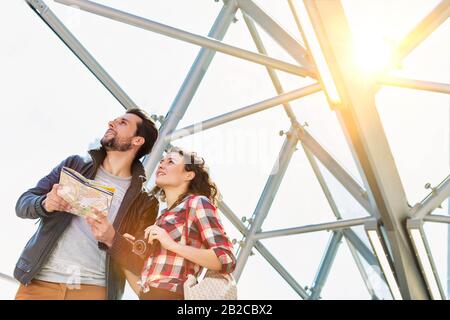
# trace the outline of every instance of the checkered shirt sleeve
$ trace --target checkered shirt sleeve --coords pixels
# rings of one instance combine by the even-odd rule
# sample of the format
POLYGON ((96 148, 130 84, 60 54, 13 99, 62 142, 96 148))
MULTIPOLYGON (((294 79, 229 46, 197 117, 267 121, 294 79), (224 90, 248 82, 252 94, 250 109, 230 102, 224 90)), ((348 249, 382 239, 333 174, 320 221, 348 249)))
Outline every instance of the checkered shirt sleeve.
POLYGON ((230 273, 234 271, 236 264, 236 259, 233 253, 233 246, 225 231, 222 223, 213 204, 209 200, 206 196, 199 196, 192 201, 192 206, 191 211, 195 209, 195 214, 194 223, 196 223, 203 245, 207 248, 213 250, 220 261, 222 265, 221 272, 224 273, 230 273))

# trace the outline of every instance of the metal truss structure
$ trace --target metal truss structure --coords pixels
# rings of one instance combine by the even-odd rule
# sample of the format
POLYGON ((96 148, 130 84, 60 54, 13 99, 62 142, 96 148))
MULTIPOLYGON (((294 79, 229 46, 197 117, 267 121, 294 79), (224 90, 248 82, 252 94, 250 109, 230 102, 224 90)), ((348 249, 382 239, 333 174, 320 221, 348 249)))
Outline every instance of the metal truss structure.
MULTIPOLYGON (((173 141, 276 106, 283 106, 291 124, 275 163, 276 169, 268 178, 261 196, 247 225, 237 217, 223 200, 218 207, 242 235, 237 254, 238 260, 234 276, 239 280, 252 250, 256 249, 303 299, 319 299, 341 241, 345 239, 372 299, 378 299, 362 262, 382 271, 382 276, 394 299, 446 299, 422 227, 424 221, 449 224, 450 217, 430 214, 450 196, 449 175, 423 200, 413 206, 409 206, 375 103, 375 93, 379 85, 402 87, 450 94, 450 85, 395 77, 387 75, 370 79, 357 68, 348 54, 352 46, 349 27, 340 0, 288 0, 289 7, 303 38, 303 46, 253 0, 224 0, 223 7, 207 36, 198 35, 87 0, 54 0, 59 3, 100 16, 196 45, 202 47, 161 125, 159 137, 150 155, 145 158, 144 164, 148 177, 153 173, 160 158, 169 144, 173 141), (220 52, 264 66, 279 95, 182 128, 177 129, 216 52, 220 52), (331 222, 263 232, 261 230, 297 144, 302 146, 336 219, 331 222), (363 181, 361 186, 299 122, 291 107, 290 102, 320 91, 326 94, 332 112, 336 113, 363 181), (332 231, 312 286, 309 290, 298 283, 262 243, 262 239, 321 231, 332 231), (366 212, 366 217, 354 219, 343 219, 319 166, 319 162, 328 170, 366 212), (222 42, 228 28, 235 18, 237 10, 241 11, 258 52, 249 51, 222 42), (297 62, 290 63, 268 56, 257 27, 261 28, 297 62), (286 93, 275 71, 281 71, 315 80, 312 84, 286 93), (353 226, 364 226, 372 249, 352 230, 353 226)), ((25 0, 38 15, 126 109, 137 106, 134 102, 65 26, 42 0, 25 0)), ((443 0, 402 41, 395 52, 396 61, 401 61, 449 17, 450 0, 443 0)))

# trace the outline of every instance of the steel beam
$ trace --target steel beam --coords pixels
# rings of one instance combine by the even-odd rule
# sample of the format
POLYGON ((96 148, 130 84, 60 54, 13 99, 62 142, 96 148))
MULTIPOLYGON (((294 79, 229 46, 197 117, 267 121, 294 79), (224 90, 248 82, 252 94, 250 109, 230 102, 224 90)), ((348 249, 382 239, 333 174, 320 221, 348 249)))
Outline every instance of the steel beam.
MULTIPOLYGON (((260 241, 256 241, 254 245, 256 249, 266 260, 280 275, 302 299, 307 299, 309 296, 303 287, 297 283, 297 282, 290 274, 281 264, 269 251, 260 241)), ((220 201, 218 205, 219 209, 237 229, 246 238, 248 231, 244 224, 241 221, 226 204, 224 201, 220 201)))
POLYGON ((303 226, 299 227, 277 230, 261 232, 255 234, 254 238, 258 240, 283 236, 294 235, 321 231, 325 231, 338 230, 352 227, 357 226, 364 225, 367 221, 374 220, 372 217, 365 217, 363 218, 359 218, 344 220, 339 220, 331 222, 303 226))
MULTIPOLYGON (((329 204, 337 220, 342 218, 325 180, 317 164, 316 160, 304 143, 301 143, 303 149, 308 159, 329 204)), ((368 249, 361 241, 357 242, 358 247, 355 247, 346 237, 346 241, 360 273, 369 293, 373 299, 378 299, 368 278, 367 273, 360 260, 360 257, 357 252, 359 249, 367 254, 368 249), (361 250, 361 242, 363 246, 361 250)), ((267 52, 253 20, 244 12, 243 17, 259 53, 263 54, 267 54, 267 52)), ((278 94, 283 94, 284 91, 280 81, 275 71, 271 68, 267 67, 268 74, 278 94)), ((323 259, 319 266, 319 270, 327 267, 322 263, 332 264, 338 246, 328 246, 325 254, 332 259, 323 259)), ((283 104, 285 111, 293 126, 301 130, 302 128, 299 124, 295 115, 289 102, 283 104)), ((353 237, 359 237, 349 228, 346 233, 353 233, 353 237)), ((374 256, 372 260, 376 260, 374 256)))
MULTIPOLYGON (((257 49, 260 54, 268 55, 268 54, 261 39, 254 23, 252 19, 243 11, 243 17, 248 29, 257 49)), ((274 69, 269 67, 265 67, 278 95, 285 93, 283 89, 280 81, 274 69)), ((287 115, 290 120, 292 125, 295 126, 297 122, 296 116, 291 107, 289 102, 284 102, 283 106, 287 115)))
MULTIPOLYGON (((367 262, 367 263, 373 267, 376 265, 376 259, 369 249, 360 238, 351 228, 342 230, 356 263, 358 264, 358 268, 361 264, 358 257, 353 250, 356 249, 367 262)), ((325 195, 336 218, 340 220, 342 217, 333 198, 324 178, 323 177, 319 167, 318 167, 315 159, 311 153, 308 149, 304 148, 307 156, 319 182, 325 195)), ((361 273, 363 279, 367 280, 367 276, 365 276, 365 272, 361 273)), ((371 291, 368 286, 368 291, 371 291)))
POLYGON ((449 216, 441 215, 433 215, 429 214, 431 215, 426 215, 423 219, 423 221, 430 222, 441 223, 450 224, 450 214, 449 216))
POLYGON ((98 62, 76 38, 58 18, 46 4, 41 0, 25 0, 28 4, 48 26, 76 56, 120 103, 126 109, 137 107, 136 103, 128 96, 125 92, 103 68, 98 62))
POLYGON ((301 141, 327 169, 347 190, 360 205, 370 214, 374 214, 374 212, 368 198, 367 192, 335 159, 335 158, 322 147, 306 129, 302 128, 297 130, 297 135, 301 141))
POLYGON ((377 216, 381 218, 387 235, 401 292, 404 299, 428 299, 429 295, 412 247, 405 229, 404 222, 409 216, 409 209, 403 187, 378 114, 376 109, 374 96, 372 92, 372 82, 367 80, 358 69, 350 53, 353 47, 351 42, 350 31, 340 1, 315 1, 305 0, 304 3, 315 32, 342 102, 336 106, 338 116, 369 194, 369 198, 377 216))
POLYGON ((378 80, 379 84, 400 87, 414 89, 418 90, 422 90, 440 93, 450 94, 450 84, 439 83, 427 81, 418 80, 389 76, 385 76, 378 80))
MULTIPOLYGON (((373 267, 378 264, 375 257, 368 247, 362 241, 356 234, 353 230, 349 229, 345 229, 341 232, 343 232, 346 238, 358 251, 359 253, 369 265, 373 267)), ((248 230, 245 226, 241 221, 222 200, 219 204, 219 209, 238 230, 244 237, 247 237, 248 230)))
POLYGON ((286 138, 274 165, 254 212, 252 219, 253 221, 247 235, 241 250, 238 255, 236 267, 234 274, 235 278, 239 279, 256 240, 255 237, 256 233, 260 232, 263 223, 269 211, 282 180, 292 156, 296 149, 297 139, 291 130, 286 134, 286 138))
POLYGON ((325 253, 321 260, 320 267, 316 275, 311 289, 310 300, 315 300, 319 299, 322 290, 325 284, 331 269, 334 260, 336 255, 343 236, 342 231, 336 231, 332 233, 332 234, 326 248, 325 253))
MULTIPOLYGON (((145 171, 147 176, 150 176, 156 167, 168 143, 165 138, 173 132, 181 119, 184 115, 208 68, 216 52, 202 48, 199 53, 169 110, 164 121, 164 125, 160 129, 160 133, 151 153, 144 162, 145 171)), ((222 39, 233 20, 238 7, 234 1, 230 1, 223 6, 208 36, 212 38, 222 39)))
POLYGON ((166 136, 165 141, 167 142, 176 140, 197 133, 201 132, 206 130, 226 123, 235 120, 248 116, 279 105, 288 101, 294 100, 321 91, 321 85, 317 83, 285 93, 279 95, 251 105, 220 115, 174 131, 172 134, 166 136))
POLYGON ((266 248, 261 242, 257 241, 254 246, 258 251, 268 262, 285 280, 299 295, 303 299, 307 299, 309 295, 308 294, 303 287, 300 286, 296 281, 289 273, 280 263, 266 248))
MULTIPOLYGON (((305 77, 314 77, 315 71, 296 65, 229 45, 217 40, 211 39, 214 37, 206 37, 198 35, 179 29, 172 27, 147 19, 135 15, 86 0, 53 0, 56 2, 66 5, 73 6, 78 9, 82 10, 120 22, 124 23, 173 38, 226 54, 250 61, 258 64, 267 65, 286 72, 305 77)), ((235 6, 235 0, 229 0, 226 5, 235 6)))
POLYGON ((329 188, 327 183, 317 163, 317 160, 308 148, 302 143, 302 147, 314 173, 328 203, 336 219, 341 220, 342 218, 341 214, 329 188))
MULTIPOLYGON (((373 300, 378 300, 377 295, 373 289, 373 287, 367 275, 367 273, 360 259, 358 252, 361 252, 361 255, 365 254, 367 256, 371 255, 370 251, 368 248, 359 237, 352 229, 344 229, 343 232, 345 240, 363 280, 366 287, 373 300), (358 239, 358 240, 354 245, 351 241, 347 236, 347 235, 351 234, 351 237, 358 239)), ((312 154, 302 143, 302 146, 315 174, 333 213, 337 219, 343 219, 331 193, 318 165, 316 160, 312 154)), ((338 246, 334 246, 329 248, 336 251, 338 246)), ((375 258, 372 254, 372 261, 375 261, 375 258)), ((318 269, 322 268, 321 264, 318 269)), ((375 266, 371 265, 372 269, 375 266)), ((333 253, 329 253, 330 255, 333 253)))
POLYGON ((353 258, 359 271, 363 281, 373 301, 374 300, 379 300, 379 298, 377 294, 374 289, 373 285, 370 279, 369 278, 367 271, 361 260, 357 250, 347 238, 346 237, 346 241, 353 258))
POLYGON ((350 229, 344 229, 343 231, 344 235, 349 242, 356 248, 358 248, 358 251, 364 259, 368 264, 370 266, 374 269, 378 266, 378 262, 372 251, 371 251, 354 231, 350 229))
POLYGON ((259 6, 251 0, 237 0, 239 8, 242 10, 244 15, 248 15, 270 35, 274 41, 278 43, 285 51, 301 65, 311 70, 315 69, 314 65, 309 57, 307 52, 304 47, 267 13, 259 6))
POLYGON ((396 49, 395 48, 394 59, 396 62, 400 62, 421 43, 435 30, 444 22, 446 21, 450 14, 450 0, 443 0, 418 24, 414 27, 400 43, 396 49))
POLYGON ((426 198, 419 203, 414 206, 411 211, 411 215, 415 218, 421 219, 438 207, 450 196, 450 174, 436 187, 431 189, 433 190, 428 194, 426 198))

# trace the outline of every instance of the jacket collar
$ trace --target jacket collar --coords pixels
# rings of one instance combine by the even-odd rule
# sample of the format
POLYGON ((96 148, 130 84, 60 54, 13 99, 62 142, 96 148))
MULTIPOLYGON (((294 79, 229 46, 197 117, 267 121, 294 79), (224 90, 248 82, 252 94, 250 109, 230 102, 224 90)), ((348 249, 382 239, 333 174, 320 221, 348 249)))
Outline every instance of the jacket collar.
MULTIPOLYGON (((139 181, 141 187, 145 183, 147 179, 145 174, 145 170, 141 162, 139 159, 135 159, 132 164, 131 170, 132 178, 131 184, 133 185, 139 181)), ((106 150, 102 145, 100 148, 88 150, 88 154, 92 157, 94 169, 96 173, 99 167, 103 162, 106 156, 106 150)))

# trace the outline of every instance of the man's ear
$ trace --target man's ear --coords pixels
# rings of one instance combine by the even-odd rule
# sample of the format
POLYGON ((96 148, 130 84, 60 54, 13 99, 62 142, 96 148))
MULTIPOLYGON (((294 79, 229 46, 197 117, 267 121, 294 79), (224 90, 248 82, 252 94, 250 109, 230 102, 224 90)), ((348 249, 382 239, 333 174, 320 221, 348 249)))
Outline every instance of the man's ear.
POLYGON ((140 136, 137 136, 133 138, 133 144, 136 146, 142 146, 145 142, 145 138, 140 136))

